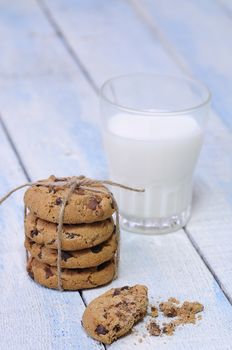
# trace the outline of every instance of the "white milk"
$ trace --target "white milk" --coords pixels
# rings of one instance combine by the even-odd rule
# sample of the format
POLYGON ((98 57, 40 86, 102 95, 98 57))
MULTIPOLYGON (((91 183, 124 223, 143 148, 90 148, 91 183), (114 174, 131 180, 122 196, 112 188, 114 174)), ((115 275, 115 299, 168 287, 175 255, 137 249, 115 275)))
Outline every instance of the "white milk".
POLYGON ((191 199, 192 181, 192 176, 202 143, 203 137, 203 132, 200 128, 195 120, 189 116, 172 116, 168 117, 156 116, 139 116, 119 113, 108 120, 108 124, 104 132, 104 138, 105 148, 109 164, 110 175, 110 179, 130 186, 145 187, 146 191, 144 194, 140 194, 113 188, 113 190, 119 205, 120 213, 124 216, 131 219, 141 219, 166 218, 180 213, 187 209, 190 204, 191 199))

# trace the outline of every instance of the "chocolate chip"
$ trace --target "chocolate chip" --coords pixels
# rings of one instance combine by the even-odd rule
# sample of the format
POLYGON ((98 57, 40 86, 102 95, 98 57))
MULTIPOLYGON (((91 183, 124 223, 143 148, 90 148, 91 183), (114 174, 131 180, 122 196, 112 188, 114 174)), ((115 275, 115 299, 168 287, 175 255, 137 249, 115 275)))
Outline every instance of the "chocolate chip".
POLYGON ((103 270, 106 266, 108 266, 109 261, 108 263, 108 261, 101 264, 102 265, 97 266, 97 270, 99 271, 103 270))
POLYGON ((113 331, 118 332, 122 329, 121 328, 119 324, 118 324, 113 327, 113 331))
POLYGON ((103 245, 101 244, 98 245, 90 248, 93 253, 98 253, 103 249, 103 245))
POLYGON ((128 286, 125 286, 121 287, 121 290, 129 290, 131 288, 128 286))
POLYGON ((38 255, 39 259, 42 259, 42 253, 41 251, 38 255))
POLYGON ((27 242, 30 248, 32 248, 33 244, 34 244, 36 243, 31 240, 29 239, 28 238, 27 242))
POLYGON ((121 293, 121 289, 120 288, 116 288, 113 293, 113 296, 116 296, 120 294, 121 293))
POLYGON ((45 267, 44 271, 45 269, 46 279, 47 279, 52 276, 53 276, 53 273, 50 267, 49 266, 45 266, 45 267))
POLYGON ((68 239, 73 239, 76 235, 76 237, 80 237, 80 234, 78 234, 66 232, 65 234, 68 239))
POLYGON ((102 325, 98 325, 95 330, 95 332, 99 335, 104 335, 108 333, 109 331, 102 325))
POLYGON ((49 245, 51 245, 55 243, 55 239, 52 240, 46 243, 49 245))
POLYGON ((115 304, 115 307, 119 307, 119 306, 123 305, 123 302, 118 302, 120 303, 115 304))
POLYGON ((62 203, 62 198, 61 197, 57 197, 55 203, 57 205, 63 204, 62 203))
POLYGON ((30 234, 31 237, 37 236, 39 232, 37 231, 39 230, 35 229, 31 231, 30 234))
POLYGON ((74 256, 68 252, 64 251, 62 251, 61 254, 62 260, 66 261, 70 258, 74 256))
POLYGON ((93 197, 94 198, 90 198, 90 199, 87 206, 89 209, 94 210, 97 208, 98 203, 97 199, 93 197))
POLYGON ((123 317, 124 316, 126 315, 123 315, 124 314, 120 311, 116 311, 118 312, 115 312, 115 314, 117 317, 122 319, 123 317))
POLYGON ((176 317, 177 315, 177 309, 176 308, 172 308, 166 312, 165 315, 165 316, 170 317, 176 317))

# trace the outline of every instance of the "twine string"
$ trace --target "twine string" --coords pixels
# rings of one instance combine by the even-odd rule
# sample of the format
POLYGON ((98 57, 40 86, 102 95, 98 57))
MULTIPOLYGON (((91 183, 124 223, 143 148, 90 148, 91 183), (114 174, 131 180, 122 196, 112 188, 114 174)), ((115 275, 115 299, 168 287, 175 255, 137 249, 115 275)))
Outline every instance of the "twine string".
POLYGON ((15 192, 18 191, 18 190, 28 186, 32 186, 34 184, 30 182, 28 183, 26 183, 15 188, 10 191, 4 196, 0 199, 0 205, 9 197, 15 192))
MULTIPOLYGON (((9 197, 15 192, 25 187, 37 186, 41 186, 54 188, 55 187, 68 188, 68 190, 63 197, 58 219, 57 232, 57 276, 58 282, 57 289, 61 291, 63 290, 62 285, 62 273, 61 269, 62 251, 62 237, 64 214, 66 206, 69 200, 75 189, 79 189, 91 191, 97 193, 106 194, 110 196, 113 205, 115 209, 116 219, 116 235, 117 249, 115 255, 115 274, 114 278, 116 278, 118 272, 117 268, 119 260, 120 250, 120 242, 119 213, 118 206, 116 201, 113 195, 107 187, 99 187, 103 185, 108 185, 136 192, 143 192, 146 190, 131 187, 108 180, 101 180, 89 179, 83 176, 67 178, 63 179, 52 176, 53 181, 42 180, 35 182, 29 182, 21 185, 15 188, 8 192, 5 196, 0 199, 0 205, 9 197)), ((24 211, 24 220, 26 217, 27 209, 25 206, 24 211)), ((27 255, 28 258, 28 252, 27 255)))

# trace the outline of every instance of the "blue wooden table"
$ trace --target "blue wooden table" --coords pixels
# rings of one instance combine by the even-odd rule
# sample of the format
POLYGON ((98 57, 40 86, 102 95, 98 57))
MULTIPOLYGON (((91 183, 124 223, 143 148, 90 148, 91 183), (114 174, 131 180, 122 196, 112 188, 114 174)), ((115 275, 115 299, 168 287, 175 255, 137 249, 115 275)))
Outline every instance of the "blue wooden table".
MULTIPOLYGON (((135 332, 109 346, 110 349, 226 350, 232 349, 232 118, 232 0, 37 0, 0 0, 0 40, 1 44, 0 61, 0 157, 1 161, 0 194, 4 193, 13 187, 26 181, 40 179, 52 174, 59 176, 84 174, 97 178, 107 177, 107 169, 99 129, 98 92, 100 85, 111 76, 137 72, 155 72, 194 76, 207 84, 213 95, 212 115, 209 122, 208 132, 196 173, 192 219, 186 228, 175 233, 159 236, 141 236, 122 231, 122 246, 120 272, 119 278, 113 282, 112 286, 143 283, 149 287, 149 297, 152 302, 174 296, 181 300, 198 300, 205 305, 203 319, 195 326, 188 326, 177 331, 174 337, 146 337, 141 344, 135 332)), ((1 234, 0 257, 0 349, 40 350, 49 349, 104 349, 103 345, 89 338, 82 329, 80 321, 86 304, 110 286, 76 293, 61 293, 42 288, 29 279, 25 271, 25 252, 23 246, 23 209, 22 192, 14 195, 0 209, 0 230, 1 234)), ((145 333, 146 320, 135 327, 141 335, 145 333)))

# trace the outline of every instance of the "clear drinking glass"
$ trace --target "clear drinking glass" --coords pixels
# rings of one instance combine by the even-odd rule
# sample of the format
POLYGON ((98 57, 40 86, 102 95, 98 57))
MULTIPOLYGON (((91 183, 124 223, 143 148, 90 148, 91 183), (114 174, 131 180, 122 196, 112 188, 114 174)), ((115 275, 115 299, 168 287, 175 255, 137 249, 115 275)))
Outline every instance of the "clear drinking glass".
POLYGON ((136 74, 112 78, 102 86, 100 99, 103 136, 104 146, 108 162, 110 179, 126 185, 145 189, 145 193, 138 193, 116 188, 111 188, 118 202, 122 227, 132 231, 146 233, 155 233, 175 231, 186 224, 190 216, 192 192, 193 174, 203 141, 205 127, 209 115, 211 95, 208 89, 199 82, 188 78, 151 74, 136 74))

